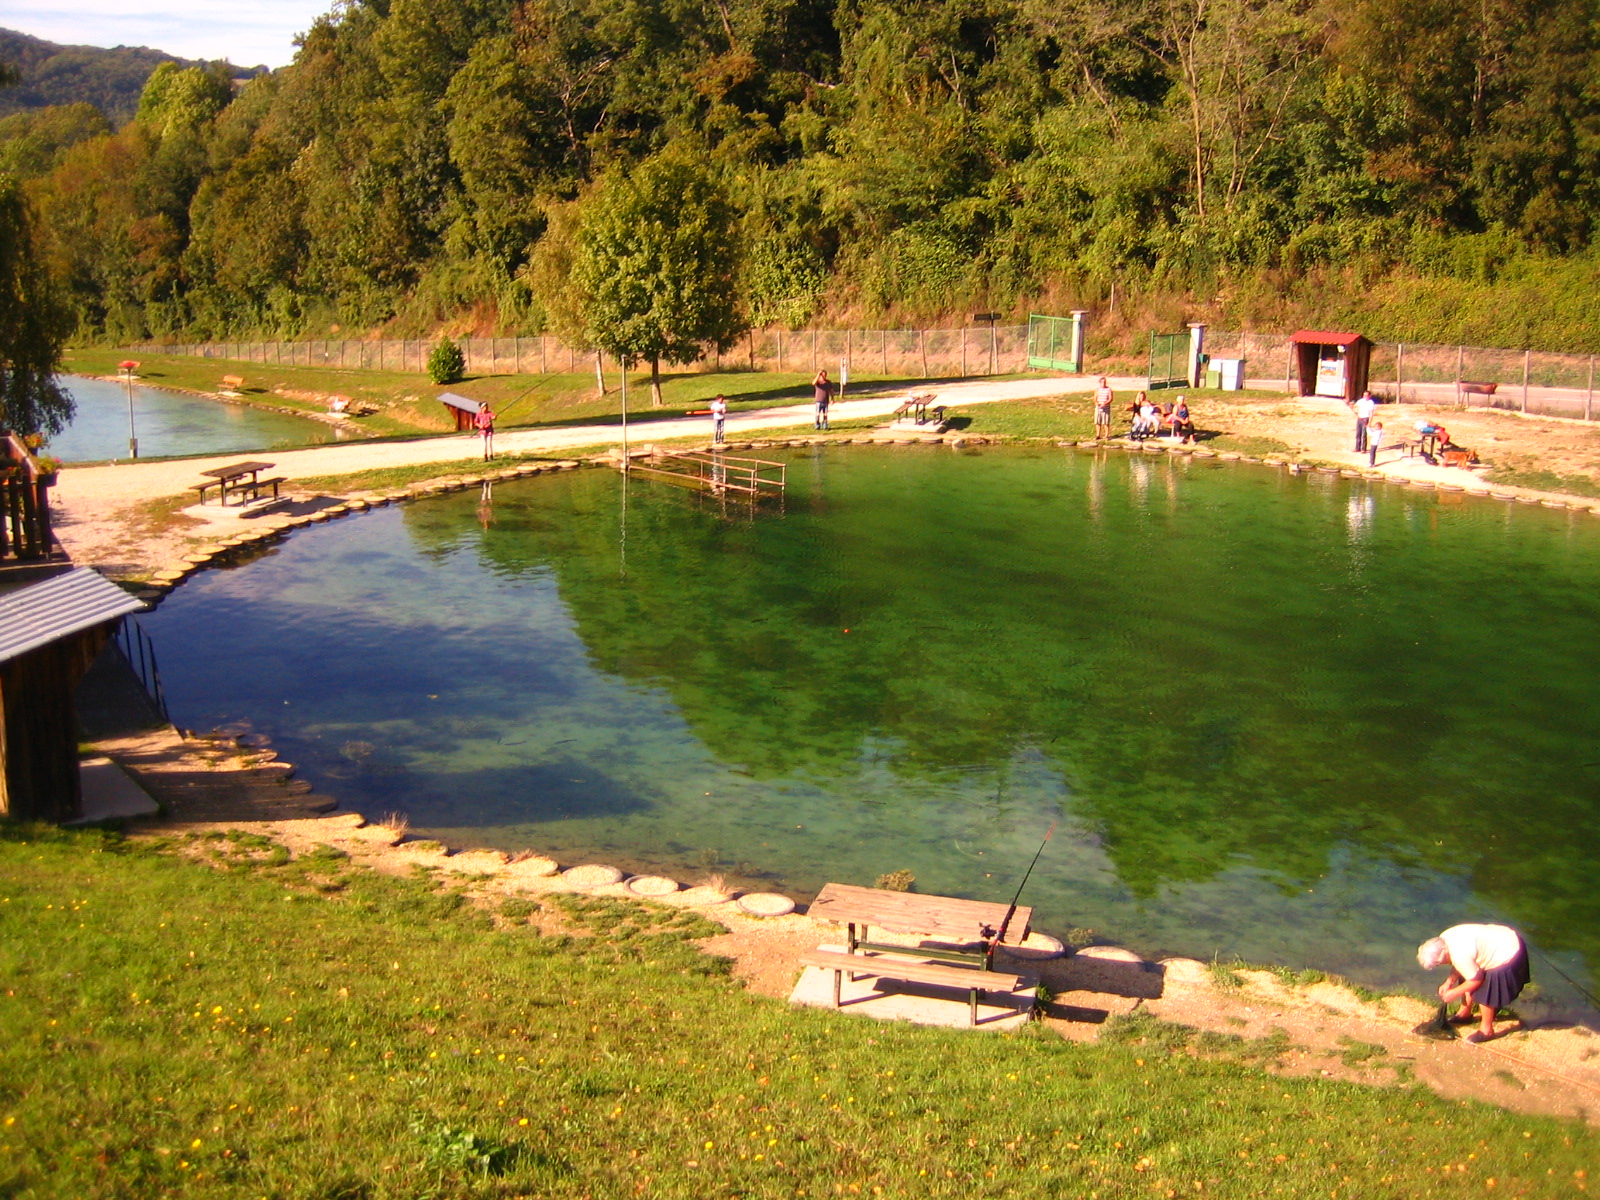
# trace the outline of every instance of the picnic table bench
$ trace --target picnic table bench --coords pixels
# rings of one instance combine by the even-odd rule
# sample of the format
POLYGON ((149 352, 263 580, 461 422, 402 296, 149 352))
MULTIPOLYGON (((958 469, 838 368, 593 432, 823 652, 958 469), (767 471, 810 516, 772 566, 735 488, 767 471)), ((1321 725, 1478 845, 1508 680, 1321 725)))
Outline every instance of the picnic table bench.
POLYGON ((842 977, 848 972, 853 982, 857 975, 959 989, 968 992, 970 1025, 976 1025, 980 997, 987 991, 1014 991, 1022 980, 1020 975, 966 966, 949 965, 906 956, 923 952, 901 946, 902 954, 840 952, 821 948, 803 953, 799 961, 804 965, 833 971, 833 1008, 840 1008, 842 977))
POLYGON ((898 406, 893 415, 895 419, 909 415, 918 426, 928 421, 930 406, 933 412, 933 420, 937 423, 943 423, 946 406, 934 404, 938 397, 936 393, 912 393, 898 406))
POLYGON ((1473 394, 1488 397, 1495 395, 1498 386, 1498 382, 1476 381, 1463 381, 1458 382, 1457 386, 1460 394, 1473 394))
POLYGON ((225 506, 230 492, 247 497, 241 503, 258 499, 262 491, 270 486, 274 499, 278 498, 280 485, 288 481, 282 477, 259 479, 259 472, 273 468, 274 463, 250 461, 202 471, 201 475, 210 477, 197 484, 191 485, 189 489, 198 492, 200 503, 204 504, 207 491, 215 487, 219 494, 219 504, 225 506))
POLYGON ((235 375, 226 375, 221 378, 221 386, 218 393, 227 396, 235 396, 239 395, 244 386, 245 381, 243 377, 235 375))
MULTIPOLYGON (((833 883, 829 883, 820 891, 807 912, 812 918, 846 924, 850 949, 905 951, 904 946, 875 944, 863 940, 868 929, 873 926, 903 934, 919 934, 951 944, 951 949, 919 948, 917 952, 969 962, 988 961, 982 948, 997 938, 1009 907, 1005 903, 977 901, 833 883)), ((1017 906, 1007 926, 1002 944, 1021 944, 1028 936, 1032 913, 1030 906, 1017 906)))

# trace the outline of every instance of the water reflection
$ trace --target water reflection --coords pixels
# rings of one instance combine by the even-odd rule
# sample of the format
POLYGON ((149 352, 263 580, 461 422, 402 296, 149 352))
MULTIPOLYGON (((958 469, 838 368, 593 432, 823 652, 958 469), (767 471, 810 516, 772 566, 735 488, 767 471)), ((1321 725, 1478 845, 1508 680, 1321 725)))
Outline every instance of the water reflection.
MULTIPOLYGON (((334 426, 242 404, 234 404, 138 385, 132 390, 140 457, 148 457, 226 453, 324 443, 335 439, 334 426)), ((67 462, 87 462, 129 458, 128 390, 120 383, 77 376, 63 376, 60 381, 74 399, 78 410, 70 426, 50 441, 47 452, 67 462)))
POLYGON ((1341 968, 1373 982, 1411 981, 1414 942, 1463 916, 1511 919, 1542 945, 1593 960, 1600 910, 1589 882, 1600 774, 1591 760, 1600 537, 1561 514, 1469 504, 1442 510, 1430 496, 1218 464, 1163 465, 1096 454, 956 454, 931 450, 819 454, 826 495, 795 470, 787 506, 728 522, 693 493, 595 471, 496 487, 491 521, 474 520, 482 496, 443 497, 300 534, 265 561, 188 584, 156 616, 170 688, 186 724, 253 716, 311 773, 343 771, 334 792, 464 842, 536 847, 677 873, 715 867, 795 891, 910 868, 926 890, 1003 899, 1051 819, 1065 819, 1029 890, 1046 924, 1091 927, 1151 949, 1341 968), (1542 617, 1506 640, 1504 615, 1532 604, 1542 617), (358 770, 339 749, 356 740, 377 748, 358 770))

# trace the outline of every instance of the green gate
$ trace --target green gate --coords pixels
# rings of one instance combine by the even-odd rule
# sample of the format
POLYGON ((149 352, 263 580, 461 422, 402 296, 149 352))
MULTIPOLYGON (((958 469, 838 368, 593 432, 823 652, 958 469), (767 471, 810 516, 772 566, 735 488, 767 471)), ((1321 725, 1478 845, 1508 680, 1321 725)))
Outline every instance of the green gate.
POLYGON ((1073 358, 1073 322, 1070 318, 1030 315, 1028 328, 1027 365, 1031 368, 1059 370, 1075 374, 1081 372, 1081 362, 1073 358))
POLYGON ((1148 373, 1149 379, 1148 386, 1150 390, 1191 386, 1187 373, 1190 337, 1189 333, 1164 334, 1151 332, 1148 373))

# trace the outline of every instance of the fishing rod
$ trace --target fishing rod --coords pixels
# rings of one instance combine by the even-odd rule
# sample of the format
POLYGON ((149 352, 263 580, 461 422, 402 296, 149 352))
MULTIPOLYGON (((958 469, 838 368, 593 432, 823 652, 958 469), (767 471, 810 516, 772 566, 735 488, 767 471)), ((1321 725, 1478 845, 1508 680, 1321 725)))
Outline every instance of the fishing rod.
POLYGON ((995 949, 1003 940, 1017 908, 1020 897, 1046 845, 1050 840, 1058 822, 1052 822, 1038 848, 1014 895, 998 931, 989 942, 985 955, 985 965, 986 969, 991 965, 995 949))

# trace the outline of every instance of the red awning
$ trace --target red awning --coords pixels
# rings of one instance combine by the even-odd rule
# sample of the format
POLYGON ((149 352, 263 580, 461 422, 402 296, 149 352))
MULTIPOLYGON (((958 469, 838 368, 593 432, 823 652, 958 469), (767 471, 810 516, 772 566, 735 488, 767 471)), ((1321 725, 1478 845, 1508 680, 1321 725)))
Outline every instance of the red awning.
POLYGON ((1356 333, 1301 330, 1294 333, 1291 338, 1292 343, 1305 344, 1349 346, 1363 339, 1361 335, 1356 333))

